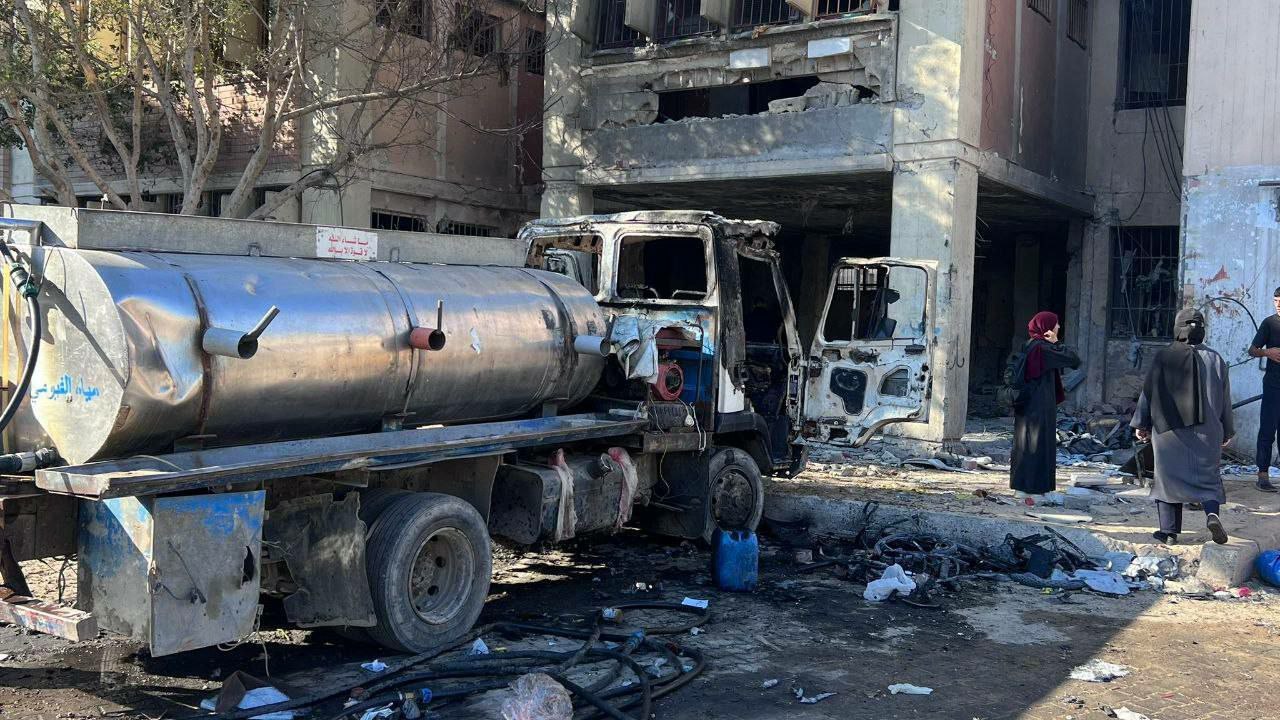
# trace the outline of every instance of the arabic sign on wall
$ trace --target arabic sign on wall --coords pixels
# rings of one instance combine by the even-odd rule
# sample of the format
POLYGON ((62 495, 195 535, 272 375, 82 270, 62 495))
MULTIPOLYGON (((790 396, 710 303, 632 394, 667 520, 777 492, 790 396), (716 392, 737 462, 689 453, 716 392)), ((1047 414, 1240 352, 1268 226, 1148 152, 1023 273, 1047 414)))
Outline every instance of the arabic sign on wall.
POLYGON ((316 231, 316 256, 322 258, 332 258, 352 260, 377 260, 377 233, 347 228, 317 226, 316 231))

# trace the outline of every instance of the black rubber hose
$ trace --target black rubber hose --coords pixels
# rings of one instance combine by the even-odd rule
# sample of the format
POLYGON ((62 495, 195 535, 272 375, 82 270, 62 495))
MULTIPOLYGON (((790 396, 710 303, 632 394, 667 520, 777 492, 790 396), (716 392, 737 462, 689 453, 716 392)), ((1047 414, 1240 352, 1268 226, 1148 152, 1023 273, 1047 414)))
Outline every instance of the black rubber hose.
MULTIPOLYGON (((260 715, 308 707, 342 694, 360 686, 363 682, 359 680, 354 682, 339 685, 315 694, 270 705, 231 711, 224 713, 205 713, 184 717, 176 720, 210 720, 214 718, 221 720, 243 720, 260 715)), ((472 630, 451 646, 439 648, 410 657, 400 662, 392 664, 383 673, 389 675, 396 674, 406 669, 430 660, 465 644, 469 643, 492 630, 493 625, 486 625, 472 630)))
POLYGON ((24 292, 29 314, 31 318, 32 340, 29 346, 26 361, 20 379, 3 411, 0 415, 0 432, 4 431, 12 420, 29 388, 39 354, 42 332, 42 319, 38 302, 35 295, 24 292))

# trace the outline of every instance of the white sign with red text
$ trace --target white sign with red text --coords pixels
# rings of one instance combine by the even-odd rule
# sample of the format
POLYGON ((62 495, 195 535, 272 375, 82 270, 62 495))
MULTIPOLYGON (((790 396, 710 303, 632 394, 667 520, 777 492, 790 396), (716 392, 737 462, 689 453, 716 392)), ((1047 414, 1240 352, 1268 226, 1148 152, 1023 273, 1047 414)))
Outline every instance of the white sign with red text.
POLYGON ((316 256, 322 258, 331 258, 353 260, 376 260, 378 235, 374 232, 338 227, 329 227, 317 226, 316 231, 316 256))

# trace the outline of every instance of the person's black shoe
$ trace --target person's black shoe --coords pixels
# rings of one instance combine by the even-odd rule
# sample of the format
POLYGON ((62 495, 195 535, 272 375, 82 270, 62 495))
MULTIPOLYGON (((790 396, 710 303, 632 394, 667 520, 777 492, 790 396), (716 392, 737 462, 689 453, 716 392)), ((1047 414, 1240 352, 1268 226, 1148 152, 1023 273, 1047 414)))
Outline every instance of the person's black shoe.
POLYGON ((1173 534, 1167 534, 1156 530, 1152 535, 1155 540, 1161 544, 1166 545, 1177 545, 1177 536, 1173 534))
POLYGON ((1259 491, 1272 493, 1277 492, 1276 486, 1270 481, 1269 476, 1261 473, 1257 475, 1256 487, 1259 491))
POLYGON ((1218 515, 1212 513, 1207 515, 1206 524, 1207 529, 1210 531, 1213 541, 1218 544, 1226 544, 1228 541, 1228 535, 1218 515))

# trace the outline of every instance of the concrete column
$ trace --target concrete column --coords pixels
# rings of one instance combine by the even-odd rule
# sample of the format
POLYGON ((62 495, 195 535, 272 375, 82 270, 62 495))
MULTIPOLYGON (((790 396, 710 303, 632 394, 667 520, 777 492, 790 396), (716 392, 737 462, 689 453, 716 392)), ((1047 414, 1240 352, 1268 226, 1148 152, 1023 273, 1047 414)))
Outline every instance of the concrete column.
POLYGON ((894 178, 891 241, 891 254, 900 257, 934 259, 939 264, 934 320, 936 342, 932 358, 932 393, 928 424, 906 423, 897 428, 904 434, 930 441, 957 441, 963 433, 966 419, 971 334, 977 188, 977 168, 960 160, 933 160, 901 164, 894 178))
POLYGON ((303 192, 301 199, 301 215, 300 222, 311 224, 346 226, 360 228, 370 227, 371 217, 371 195, 372 185, 367 179, 357 178, 341 178, 335 183, 309 189, 303 192), (341 183, 340 189, 336 183, 341 183))
POLYGON ((1106 350, 1110 285, 1110 229, 1104 224, 1081 220, 1072 220, 1068 232, 1068 252, 1067 316, 1064 320, 1064 341, 1076 349, 1082 358, 1087 375, 1085 382, 1072 393, 1069 400, 1079 408, 1086 408, 1103 403, 1106 378, 1106 350))
POLYGON ((896 256, 937 260, 939 270, 934 323, 936 331, 931 370, 933 381, 928 423, 903 423, 894 432, 929 441, 956 441, 963 433, 966 419, 970 358, 978 171, 975 162, 981 125, 986 0, 957 0, 941 3, 930 0, 904 0, 900 3, 897 79, 899 99, 894 110, 893 151, 896 160, 892 204, 891 253, 896 256))
POLYGON ((542 195, 540 216, 546 218, 559 218, 590 214, 594 213, 594 202, 592 188, 579 185, 573 180, 566 181, 547 181, 542 195))
POLYGON ((587 48, 583 40, 573 32, 575 25, 594 29, 589 21, 592 0, 573 0, 566 2, 547 4, 546 27, 547 47, 544 82, 543 151, 543 177, 546 184, 541 203, 541 217, 566 217, 594 212, 591 189, 578 186, 576 178, 586 161, 582 116, 584 112, 585 86, 582 77, 582 57, 587 48))
POLYGON ((826 235, 810 234, 804 238, 802 250, 800 295, 796 309, 798 330, 804 351, 811 347, 826 300, 831 271, 830 242, 826 235))

